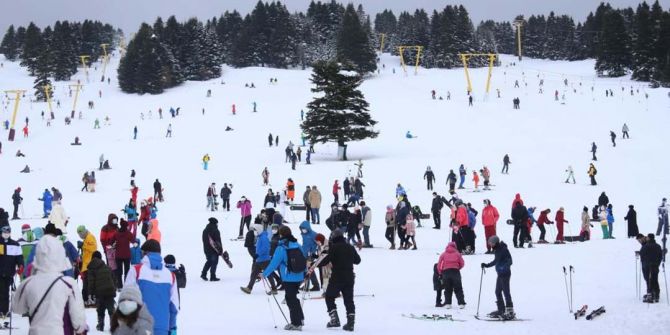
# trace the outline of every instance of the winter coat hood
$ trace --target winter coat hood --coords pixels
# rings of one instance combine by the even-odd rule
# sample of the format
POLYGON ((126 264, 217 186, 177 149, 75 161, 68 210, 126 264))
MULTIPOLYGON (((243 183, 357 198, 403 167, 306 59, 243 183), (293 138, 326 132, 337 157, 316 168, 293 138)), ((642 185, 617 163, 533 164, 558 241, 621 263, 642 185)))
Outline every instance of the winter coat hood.
MULTIPOLYGON (((303 221, 300 225, 299 227, 301 231, 301 233, 303 229, 307 230, 307 234, 312 233, 313 233, 313 230, 311 229, 311 225, 309 221, 303 221)), ((304 233, 303 235, 305 235, 304 233)))
POLYGON ((152 270, 161 270, 163 267, 163 260, 160 254, 160 253, 155 252, 151 252, 146 254, 146 256, 142 259, 142 263, 145 264, 149 265, 152 270))
POLYGON ((108 214, 107 225, 113 224, 114 220, 116 220, 117 225, 118 223, 118 219, 117 215, 116 215, 112 213, 108 214))
POLYGON ((451 253, 456 252, 457 252, 457 246, 455 242, 449 242, 447 246, 445 248, 445 252, 451 253))
POLYGON ((65 250, 59 239, 49 235, 45 235, 37 245, 35 253, 35 259, 33 263, 33 270, 37 273, 61 273, 71 269, 71 263, 66 259, 65 250))

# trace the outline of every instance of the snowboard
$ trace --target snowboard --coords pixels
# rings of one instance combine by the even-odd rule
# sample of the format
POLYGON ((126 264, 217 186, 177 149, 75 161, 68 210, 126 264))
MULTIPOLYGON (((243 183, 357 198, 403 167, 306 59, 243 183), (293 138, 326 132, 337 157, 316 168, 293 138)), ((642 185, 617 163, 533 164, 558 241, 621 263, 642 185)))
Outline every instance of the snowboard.
POLYGON ((576 320, 585 315, 588 308, 588 305, 583 305, 579 310, 574 313, 575 320, 576 320))
POLYGON ((466 322, 466 320, 460 319, 456 319, 452 316, 454 315, 446 314, 431 314, 433 315, 425 314, 420 315, 412 314, 402 314, 402 317, 414 319, 418 320, 433 321, 443 321, 462 322, 466 322))
POLYGON ((596 318, 598 316, 605 313, 606 311, 604 306, 601 306, 601 307, 595 310, 594 310, 586 316, 586 320, 592 320, 596 318))

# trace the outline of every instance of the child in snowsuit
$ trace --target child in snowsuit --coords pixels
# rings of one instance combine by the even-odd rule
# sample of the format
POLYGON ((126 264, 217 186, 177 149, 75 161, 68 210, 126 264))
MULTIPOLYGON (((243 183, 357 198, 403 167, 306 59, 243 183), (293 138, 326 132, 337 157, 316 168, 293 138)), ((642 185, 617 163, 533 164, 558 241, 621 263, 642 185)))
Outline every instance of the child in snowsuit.
POLYGON ((435 292, 436 290, 436 298, 435 307, 443 307, 445 304, 442 303, 443 284, 442 283, 438 269, 438 263, 435 263, 433 267, 433 288, 435 292))
POLYGON ((95 251, 90 263, 88 265, 88 272, 87 276, 88 292, 95 296, 98 321, 96 328, 99 331, 103 331, 104 327, 104 314, 106 310, 111 320, 115 307, 116 285, 115 287, 112 271, 102 260, 101 252, 95 251))
POLYGON ((405 227, 406 231, 406 237, 405 239, 406 243, 404 249, 409 249, 409 247, 413 245, 412 250, 417 250, 416 241, 415 242, 416 227, 413 214, 409 213, 406 218, 406 223, 405 227), (411 238, 411 243, 410 241, 411 238))
POLYGON ((395 237, 396 221, 395 212, 392 205, 388 205, 385 217, 386 224, 386 228, 385 237, 391 244, 390 250, 395 250, 395 237))
POLYGON ((460 270, 464 267, 464 261, 461 255, 458 251, 455 242, 450 242, 443 253, 441 254, 438 262, 437 269, 440 274, 445 287, 445 304, 447 308, 451 308, 452 293, 455 293, 459 307, 463 309, 466 304, 464 300, 460 270))

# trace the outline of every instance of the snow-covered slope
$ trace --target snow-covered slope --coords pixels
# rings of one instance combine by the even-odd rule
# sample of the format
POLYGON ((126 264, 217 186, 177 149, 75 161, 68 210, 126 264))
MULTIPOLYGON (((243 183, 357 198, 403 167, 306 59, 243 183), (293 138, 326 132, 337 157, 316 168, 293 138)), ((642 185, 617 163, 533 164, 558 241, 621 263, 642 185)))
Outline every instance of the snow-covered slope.
MULTIPOLYGON (((76 225, 86 225, 97 236, 109 213, 117 213, 129 201, 129 170, 136 169, 141 199, 153 195, 151 183, 157 178, 164 184, 166 201, 159 205, 164 254, 171 253, 188 268, 188 287, 181 292, 182 306, 178 323, 181 334, 240 333, 274 333, 267 297, 258 284, 250 297, 238 290, 248 281, 251 260, 241 242, 228 241, 238 234, 239 211, 208 213, 205 195, 209 183, 233 183, 233 203, 243 195, 252 200, 254 216, 260 210, 266 189, 261 186, 261 170, 267 166, 274 191, 282 189, 288 177, 294 179, 298 196, 307 185, 318 185, 328 205, 333 181, 355 173, 353 160, 364 160, 365 198, 373 213, 371 239, 376 248, 361 250, 362 262, 356 269, 356 293, 375 296, 357 298, 357 332, 364 334, 428 333, 585 334, 597 331, 612 334, 665 333, 670 325, 663 283, 661 304, 646 306, 635 300, 635 240, 626 239, 625 213, 629 204, 635 204, 642 233, 656 231, 656 208, 670 187, 667 150, 670 100, 667 89, 647 89, 646 84, 617 79, 598 79, 593 76, 593 62, 552 62, 528 59, 512 67, 513 57, 503 56, 503 66, 494 69, 490 97, 484 97, 486 69, 471 69, 475 106, 468 106, 463 70, 419 70, 418 75, 403 75, 396 57, 382 56, 384 68, 361 85, 380 133, 378 139, 349 144, 349 162, 337 162, 335 145, 317 145, 311 165, 299 164, 295 172, 284 161, 284 149, 289 140, 300 144, 300 111, 312 97, 309 71, 256 68, 237 69, 225 68, 223 78, 206 82, 190 82, 157 96, 122 94, 114 77, 119 58, 113 58, 108 70, 112 85, 99 82, 101 67, 92 70, 89 84, 81 71, 74 79, 85 84, 76 109, 84 114, 67 127, 62 121, 72 108, 67 83, 56 83, 54 98, 62 103, 50 128, 39 116, 47 104, 22 101, 17 119, 17 140, 7 143, 7 130, 0 130, 3 152, 0 156, 0 205, 11 211, 11 192, 19 185, 23 190, 25 217, 41 217, 40 195, 45 188, 55 186, 63 192, 65 209, 70 217, 69 238, 76 241, 76 225), (499 236, 511 246, 512 227, 505 224, 515 192, 521 193, 526 204, 555 211, 562 205, 571 224, 565 234, 578 235, 580 208, 594 205, 600 192, 606 191, 614 206, 616 240, 601 240, 597 225, 590 242, 561 245, 539 245, 533 249, 513 249, 512 290, 517 316, 533 320, 506 324, 475 321, 481 262, 492 260, 492 256, 481 254, 485 244, 480 221, 476 227, 478 255, 466 256, 462 273, 467 309, 452 311, 433 308, 432 266, 450 238, 447 230, 419 229, 416 237, 419 251, 390 251, 384 236, 384 206, 394 204, 395 186, 401 182, 413 202, 429 212, 431 195, 421 177, 429 164, 438 176, 436 191, 446 196, 445 180, 450 168, 456 170, 462 162, 470 172, 485 165, 491 169, 494 191, 472 194, 471 175, 460 197, 480 210, 484 199, 490 199, 500 212, 499 236), (211 215, 218 217, 225 242, 235 267, 231 270, 219 265, 220 283, 202 282, 198 276, 204 260, 199 236, 211 215), (588 304, 592 309, 605 304, 608 313, 596 321, 574 320, 568 309, 561 266, 574 265, 574 306, 588 304), (80 193, 82 173, 96 169, 103 153, 114 169, 97 173, 97 193, 80 193), (400 317, 404 313, 451 313, 467 322, 423 322, 400 317), (598 144, 598 187, 590 186, 586 175, 592 141, 598 144), (576 170, 577 185, 563 183, 568 164, 576 170), (512 162, 509 175, 501 175, 502 158, 507 152, 512 162), (280 136, 280 146, 268 148, 267 133, 280 136), (623 122, 630 126, 631 140, 620 140, 623 122), (30 138, 20 135, 26 117, 30 117, 30 138), (202 169, 201 159, 207 152, 212 158, 208 172, 202 169), (108 115, 112 125, 93 130, 96 117, 102 124, 108 115), (610 129, 620 136, 614 149, 608 140, 610 129), (178 118, 169 118, 169 107, 181 107, 178 118), (27 175, 17 173, 27 164, 36 171, 27 175), (521 99, 521 110, 512 110, 512 98, 521 99), (164 133, 171 122, 174 136, 167 140, 164 133), (79 147, 69 145, 77 135, 84 144, 79 147), (434 90, 446 100, 432 100, 430 91, 434 90), (409 130, 419 138, 408 140, 403 135, 409 130), (544 79, 544 94, 538 94, 539 80, 544 79), (612 89, 616 96, 606 99, 604 90, 612 89), (133 127, 138 126, 138 140, 132 140, 133 127), (95 101, 95 109, 86 109, 88 100, 95 101), (553 100, 555 90, 566 99, 553 100), (26 158, 13 157, 18 148, 26 158), (158 107, 163 109, 163 120, 158 118, 158 107), (269 84, 269 78, 278 78, 278 84, 269 84), (257 88, 244 88, 252 81, 257 88), (235 103, 237 116, 230 111, 235 103), (256 101, 258 113, 251 111, 256 101), (227 125, 235 131, 223 132, 227 125)), ((27 89, 30 97, 34 80, 21 67, 3 59, 4 67, 0 68, 0 90, 27 89)), ((304 331, 324 334, 327 315, 324 300, 307 300, 304 307, 306 317, 304 331)), ((480 314, 494 310, 495 272, 484 275, 480 314)), ((44 225, 44 220, 12 220, 13 236, 18 238, 21 224, 44 225)), ((13 105, 3 96, 0 120, 9 119, 13 105)), ((26 333, 27 320, 16 317, 21 333, 26 333)), ((298 223, 305 213, 295 212, 287 218, 298 223)), ((95 311, 88 310, 89 325, 95 326, 95 311)), ((283 325, 274 301, 274 318, 283 325)), ((325 234, 328 229, 322 225, 314 229, 325 234)), ((325 205, 320 215, 330 214, 325 205)))

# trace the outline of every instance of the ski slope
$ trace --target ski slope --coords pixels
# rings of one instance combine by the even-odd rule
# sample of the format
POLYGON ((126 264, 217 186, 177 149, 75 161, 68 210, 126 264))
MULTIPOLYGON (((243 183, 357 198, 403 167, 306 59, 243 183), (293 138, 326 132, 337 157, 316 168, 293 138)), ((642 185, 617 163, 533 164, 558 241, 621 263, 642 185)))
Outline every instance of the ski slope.
MULTIPOLYGON (((298 199, 307 185, 318 185, 323 197, 322 222, 328 215, 333 181, 356 173, 353 163, 362 158, 366 201, 372 210, 371 239, 376 248, 361 250, 362 263, 356 267, 356 293, 375 296, 356 298, 358 334, 440 333, 507 334, 621 334, 666 333, 670 324, 668 303, 661 273, 661 303, 647 306, 635 299, 635 252, 640 244, 626 237, 625 215, 629 204, 635 204, 641 233, 656 231, 656 208, 670 187, 668 150, 670 115, 668 89, 652 89, 627 79, 596 79, 592 61, 556 62, 502 56, 502 66, 494 68, 489 97, 484 92, 487 69, 470 69, 475 106, 468 107, 464 70, 419 69, 418 74, 403 74, 397 58, 383 54, 379 73, 371 76, 361 86, 380 134, 378 138, 349 144, 349 162, 337 161, 337 145, 316 145, 311 165, 299 164, 295 172, 283 160, 287 142, 300 143, 300 112, 311 99, 310 71, 224 67, 222 78, 205 82, 188 82, 159 96, 122 94, 116 81, 117 55, 107 69, 112 84, 100 83, 101 66, 90 70, 90 83, 81 70, 71 81, 82 80, 83 87, 76 110, 84 115, 67 127, 62 120, 69 114, 73 102, 65 82, 55 83, 54 99, 62 103, 50 128, 40 117, 41 110, 48 114, 47 104, 22 100, 19 110, 16 142, 8 142, 4 126, 0 132, 3 145, 0 157, 0 205, 10 212, 12 190, 22 186, 24 218, 41 217, 42 203, 37 200, 45 188, 55 186, 64 194, 63 206, 70 217, 68 237, 76 242, 76 226, 85 224, 97 238, 109 212, 118 214, 129 199, 129 172, 135 168, 140 199, 153 196, 152 183, 157 177, 163 184, 166 202, 158 204, 163 254, 172 253, 188 270, 188 286, 182 292, 178 326, 180 334, 246 333, 273 334, 273 314, 280 328, 285 324, 272 300, 272 316, 260 282, 249 297, 238 289, 248 282, 251 260, 241 242, 228 241, 238 235, 239 211, 210 213, 206 208, 206 189, 211 182, 233 184, 232 205, 243 195, 252 201, 254 217, 263 206, 262 168, 268 167, 273 191, 279 191, 290 177, 294 180, 298 199), (532 321, 503 323, 475 321, 481 262, 489 262, 494 256, 486 255, 481 220, 477 224, 477 255, 466 256, 462 276, 467 307, 463 311, 433 308, 432 267, 449 240, 449 229, 432 230, 432 220, 416 231, 417 251, 390 251, 384 236, 384 210, 393 203, 397 182, 405 186, 410 200, 429 213, 431 197, 422 178, 428 164, 437 176, 436 192, 447 196, 446 178, 450 168, 456 170, 462 162, 469 171, 465 189, 458 194, 481 213, 482 199, 490 199, 499 210, 498 235, 509 245, 513 258, 511 289, 517 316, 532 321), (532 249, 513 249, 511 241, 512 227, 505 224, 515 192, 521 194, 526 205, 552 209, 551 218, 561 205, 570 224, 565 235, 578 235, 581 207, 592 207, 604 190, 615 207, 614 240, 602 240, 599 226, 595 225, 590 242, 561 245, 539 245, 532 249), (223 241, 235 266, 232 270, 219 263, 219 283, 204 282, 198 277, 203 264, 201 233, 210 215, 218 218, 223 241), (593 321, 575 320, 568 310, 562 266, 574 265, 574 309, 588 303, 591 310, 605 304, 608 312, 593 321), (97 169, 100 154, 109 160, 113 170, 97 172, 97 192, 80 192, 82 173, 97 169), (491 169, 493 191, 474 193, 471 173, 485 165, 491 169), (421 321, 400 317, 403 313, 451 314, 468 322, 421 321), (587 174, 591 142, 598 144, 598 187, 590 186, 587 174), (503 155, 511 155, 510 175, 500 175, 503 155), (577 185, 564 184, 568 164, 574 168, 577 185), (280 146, 268 148, 267 134, 279 135, 280 146), (26 116, 30 118, 30 136, 24 139, 21 133, 26 116), (625 121, 630 128, 630 140, 621 140, 621 127, 625 121), (208 171, 202 170, 201 159, 206 153, 212 157, 208 171), (619 134, 615 149, 608 138, 610 129, 619 134), (180 108, 180 116, 170 119, 169 107, 180 108), (512 110, 512 98, 521 99, 521 110, 512 110), (27 175, 18 173, 27 164, 35 171, 27 175), (434 90, 446 100, 432 100, 430 91, 434 90), (544 79, 544 94, 538 94, 539 80, 544 79), (84 145, 69 146, 76 135, 84 145), (164 138, 170 122, 174 137, 164 138), (133 126, 138 126, 138 140, 132 140, 133 126), (604 90, 613 89, 615 96, 606 99, 604 90), (410 130, 417 138, 409 140, 403 135, 410 130), (100 119, 101 129, 92 129, 96 118, 100 119), (89 100, 95 101, 95 110, 85 107, 89 100), (566 99, 554 100, 555 89, 566 99), (27 157, 14 157, 19 148, 27 157), (162 108, 164 119, 158 119, 158 107, 162 108), (112 120, 109 126, 103 125, 106 115, 112 120), (244 88, 252 81, 257 88, 244 88), (258 113, 251 111, 256 101, 258 113)), ((33 80, 24 69, 0 56, 0 90, 25 89, 32 95, 33 80)), ((304 306, 306 333, 325 334, 328 319, 324 300, 306 300, 304 306)), ((480 315, 495 310, 495 274, 492 268, 483 276, 480 315)), ((14 239, 19 237, 21 224, 45 225, 44 219, 11 220, 14 239)), ((13 106, 3 94, 0 120, 10 119, 13 106)), ((27 320, 15 315, 18 333, 27 333, 27 320)), ((95 309, 88 309, 87 319, 92 330, 96 323, 95 309)), ((300 223, 304 212, 288 214, 289 221, 300 223)), ((327 235, 327 228, 323 225, 312 228, 327 235)), ((556 237, 548 227, 547 241, 556 237)), ((338 300, 341 319, 345 306, 338 300)), ((290 225, 298 237, 297 223, 290 225)), ((532 229, 534 241, 540 231, 532 229)))

